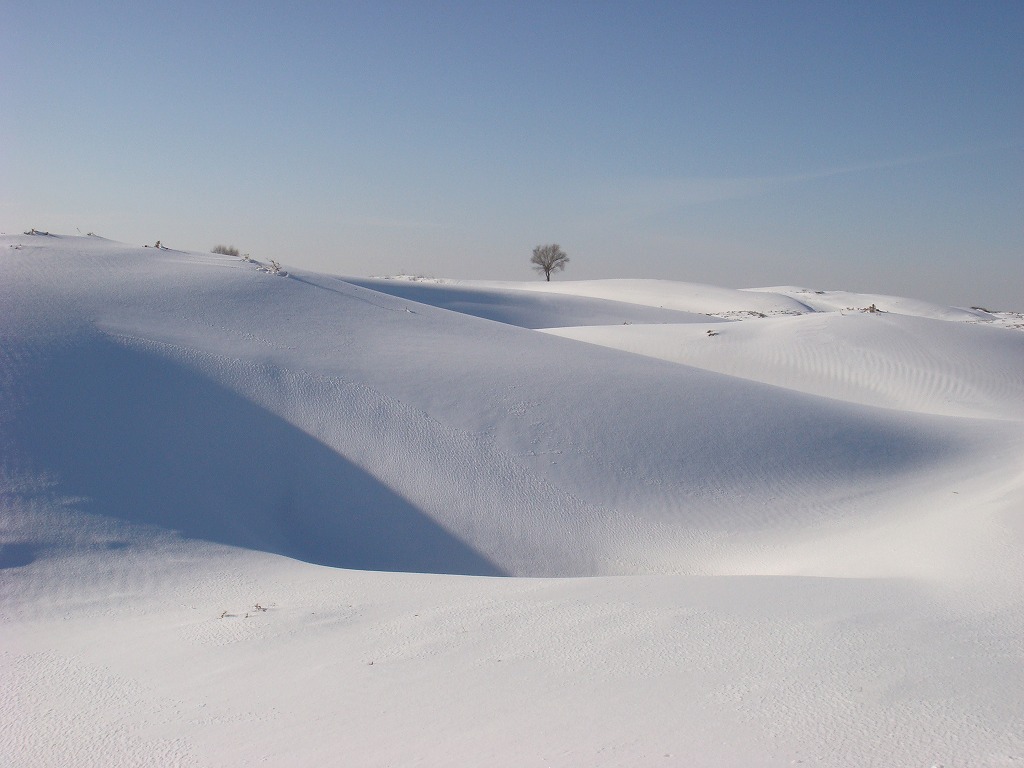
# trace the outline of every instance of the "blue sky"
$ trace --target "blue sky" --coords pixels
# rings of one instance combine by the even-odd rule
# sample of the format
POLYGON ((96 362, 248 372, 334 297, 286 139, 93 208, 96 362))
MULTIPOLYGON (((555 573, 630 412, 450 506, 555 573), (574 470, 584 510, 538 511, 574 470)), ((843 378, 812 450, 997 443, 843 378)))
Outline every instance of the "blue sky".
POLYGON ((947 2, 297 3, 94 3, 0 0, 0 230, 93 231, 116 240, 200 250, 228 242, 257 257, 348 275, 412 273, 465 278, 536 279, 527 262, 534 245, 558 241, 572 259, 562 278, 657 277, 740 287, 792 284, 814 288, 896 293, 953 304, 1024 308, 1024 1, 947 2))

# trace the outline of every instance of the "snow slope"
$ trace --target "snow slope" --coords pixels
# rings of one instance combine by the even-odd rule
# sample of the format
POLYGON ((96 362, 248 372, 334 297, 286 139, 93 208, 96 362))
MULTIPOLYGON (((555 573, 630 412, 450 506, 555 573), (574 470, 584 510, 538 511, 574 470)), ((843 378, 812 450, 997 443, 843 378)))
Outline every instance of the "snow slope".
POLYGON ((1024 523, 1023 333, 983 325, 984 315, 901 300, 883 314, 854 312, 791 288, 742 291, 659 281, 509 284, 346 279, 293 270, 278 277, 231 256, 136 248, 96 238, 27 235, 0 237, 0 676, 0 751, 18 765, 466 764, 571 765, 1009 764, 1022 756, 1024 523))
POLYGON ((747 322, 716 326, 689 324, 564 328, 551 329, 553 334, 821 396, 897 410, 953 416, 1024 420, 1024 334, 976 324, 954 323, 908 315, 828 312, 775 319, 771 322, 747 322))

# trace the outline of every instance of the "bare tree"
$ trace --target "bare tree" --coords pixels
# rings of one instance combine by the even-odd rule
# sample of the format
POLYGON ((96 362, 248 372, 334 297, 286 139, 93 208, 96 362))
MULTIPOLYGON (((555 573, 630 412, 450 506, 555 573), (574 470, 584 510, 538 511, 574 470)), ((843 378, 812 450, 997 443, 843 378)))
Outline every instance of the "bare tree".
POLYGON ((547 281, 550 281, 551 272, 563 270, 569 261, 569 257, 563 252, 558 244, 551 244, 534 247, 531 262, 536 270, 544 274, 547 281))

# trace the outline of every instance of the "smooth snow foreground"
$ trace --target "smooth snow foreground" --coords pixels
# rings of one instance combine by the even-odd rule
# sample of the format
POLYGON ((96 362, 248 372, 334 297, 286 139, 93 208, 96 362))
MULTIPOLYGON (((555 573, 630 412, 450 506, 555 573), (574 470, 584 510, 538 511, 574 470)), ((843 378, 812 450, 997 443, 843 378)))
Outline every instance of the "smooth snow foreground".
POLYGON ((941 307, 905 299, 785 288, 734 290, 661 281, 502 283, 338 278, 294 270, 281 277, 236 258, 39 234, 0 237, 0 761, 15 766, 257 765, 742 766, 992 766, 1024 763, 1024 320, 1018 315, 941 307))

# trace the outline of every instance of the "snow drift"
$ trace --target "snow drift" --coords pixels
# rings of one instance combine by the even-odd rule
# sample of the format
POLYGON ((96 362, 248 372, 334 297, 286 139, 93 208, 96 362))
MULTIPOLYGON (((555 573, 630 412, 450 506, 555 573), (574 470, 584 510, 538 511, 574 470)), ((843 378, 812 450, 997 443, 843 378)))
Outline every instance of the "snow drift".
MULTIPOLYGON (((663 281, 609 281, 520 284, 337 278, 293 269, 278 277, 232 256, 129 247, 95 237, 3 236, 0 329, 0 580, 5 630, 24 638, 3 662, 19 680, 2 713, 15 724, 3 745, 37 765, 58 759, 130 763, 159 753, 154 739, 133 730, 119 748, 91 741, 91 725, 77 721, 66 740, 32 741, 59 691, 34 700, 32 691, 66 659, 31 629, 68 614, 85 638, 105 635, 103 612, 169 621, 199 642, 194 652, 141 636, 176 663, 212 669, 217 642, 248 642, 227 624, 260 629, 269 645, 254 656, 306 677, 304 662, 344 636, 367 651, 390 621, 420 649, 410 655, 427 687, 455 659, 477 659, 459 680, 470 707, 449 703, 417 730, 427 688, 377 690, 370 677, 355 686, 351 699, 323 691, 309 709, 282 679, 270 687, 265 706, 283 696, 306 743, 298 763, 325 759, 322 717, 361 708, 358 692, 419 702, 394 709, 403 738, 429 754, 432 737, 470 724, 487 699, 478 654, 539 659, 595 691, 594 705, 541 738, 549 763, 583 759, 587 717, 601 721, 614 749, 594 764, 654 757, 628 745, 630 728, 654 742, 666 727, 687 745, 712 732, 739 734, 740 746, 686 762, 712 765, 767 757, 768 711, 786 730, 778 756, 787 760, 816 739, 786 708, 824 706, 811 681, 830 666, 840 633, 861 632, 872 615, 907 616, 916 638, 930 621, 947 628, 943 642, 924 641, 922 676, 974 630, 999 638, 999 658, 1024 660, 1014 627, 1021 623, 1024 340, 1012 317, 885 297, 780 289, 735 290, 663 281), (614 727, 600 701, 615 686, 628 698, 679 666, 650 660, 643 672, 614 648, 654 645, 651 659, 680 659, 665 618, 679 600, 711 617, 690 628, 708 648, 696 662, 713 697, 699 697, 685 728, 635 701, 635 715, 614 727), (801 656, 795 637, 812 637, 792 701, 776 691, 760 714, 735 703, 722 678, 754 673, 736 653, 733 613, 786 665, 801 656), (482 644, 450 656, 451 621, 414 629, 405 589, 440 612, 476 626, 482 644), (538 644, 539 633, 570 634, 582 648, 597 641, 614 666, 588 673, 587 654, 566 662, 561 645, 538 644), (263 589, 303 606, 272 630, 263 605, 234 611, 263 589), (378 602, 373 616, 350 624, 329 596, 337 590, 378 602), (631 577, 589 580, 455 579, 451 576, 631 577), (837 579, 833 600, 818 578, 837 579), (209 617, 180 613, 200 602, 209 617), (561 608, 548 614, 536 589, 561 608), (625 620, 613 639, 601 625, 625 620), (604 593, 621 596, 601 609, 604 593)), ((971 659, 978 672, 964 699, 912 710, 911 720, 958 734, 970 760, 1012 753, 1012 676, 971 659), (960 716, 980 701, 991 708, 996 728, 982 731, 960 716)), ((174 721, 172 756, 246 764, 259 753, 283 755, 284 742, 263 740, 240 760, 221 752, 214 734, 174 721)), ((510 697, 501 717, 536 725, 512 690, 523 685, 542 701, 539 718, 564 699, 515 662, 496 685, 510 697)), ((928 741, 906 733, 878 750, 854 717, 832 728, 860 759, 904 757, 928 741)), ((218 677, 211 685, 190 680, 223 713, 264 695, 218 677)), ((540 755, 493 733, 463 744, 462 758, 540 755)), ((366 764, 410 759, 415 753, 351 737, 366 764)), ((882 695, 861 712, 866 723, 892 714, 882 695)), ((157 671, 159 690, 190 698, 173 676, 157 671)), ((890 672, 903 662, 887 650, 875 662, 890 672)), ((65 652, 85 653, 72 635, 58 633, 65 652)), ((135 680, 142 670, 127 659, 122 672, 135 680)), ((385 716, 368 735, 397 724, 385 716)))

